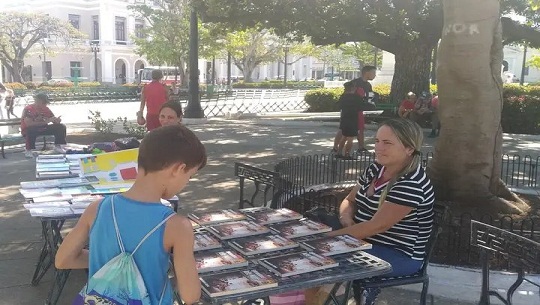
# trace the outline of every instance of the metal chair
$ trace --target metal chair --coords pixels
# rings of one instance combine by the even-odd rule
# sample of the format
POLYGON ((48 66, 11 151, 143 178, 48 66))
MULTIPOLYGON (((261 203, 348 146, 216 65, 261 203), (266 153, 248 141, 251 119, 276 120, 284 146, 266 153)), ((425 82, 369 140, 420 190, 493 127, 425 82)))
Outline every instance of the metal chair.
POLYGON ((354 297, 358 305, 361 304, 361 298, 363 290, 369 288, 382 288, 400 286, 412 284, 423 284, 420 301, 420 305, 425 305, 427 302, 427 297, 429 285, 429 276, 427 272, 427 268, 438 237, 442 230, 441 226, 445 221, 447 214, 447 207, 440 204, 435 204, 433 209, 434 213, 433 230, 426 246, 426 256, 421 269, 416 273, 408 276, 396 277, 378 277, 354 282, 353 285, 354 297))
POLYGON ((484 223, 472 220, 471 223, 471 244, 480 248, 480 259, 482 267, 482 285, 479 305, 489 305, 491 296, 496 297, 506 305, 511 305, 513 294, 522 283, 526 281, 540 289, 540 283, 537 283, 525 277, 525 271, 532 270, 540 268, 540 243, 524 237, 484 223), (502 257, 508 261, 510 267, 517 269, 517 279, 508 289, 506 297, 502 296, 498 291, 490 290, 489 285, 489 261, 492 256, 502 257))

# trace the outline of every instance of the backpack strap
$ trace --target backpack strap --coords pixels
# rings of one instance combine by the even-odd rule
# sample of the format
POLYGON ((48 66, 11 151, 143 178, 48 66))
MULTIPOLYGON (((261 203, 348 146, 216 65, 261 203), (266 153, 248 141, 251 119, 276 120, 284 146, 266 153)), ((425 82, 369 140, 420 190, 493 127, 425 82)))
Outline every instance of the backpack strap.
POLYGON ((134 255, 141 245, 157 230, 171 218, 175 215, 177 214, 175 213, 171 213, 164 219, 159 223, 149 232, 145 235, 136 247, 132 252, 131 255, 134 255))
POLYGON ((119 229, 116 217, 114 205, 114 198, 117 196, 115 195, 113 196, 111 196, 111 202, 112 214, 115 230, 116 235, 117 239, 121 252, 121 253, 125 253, 126 252, 121 238, 119 229))

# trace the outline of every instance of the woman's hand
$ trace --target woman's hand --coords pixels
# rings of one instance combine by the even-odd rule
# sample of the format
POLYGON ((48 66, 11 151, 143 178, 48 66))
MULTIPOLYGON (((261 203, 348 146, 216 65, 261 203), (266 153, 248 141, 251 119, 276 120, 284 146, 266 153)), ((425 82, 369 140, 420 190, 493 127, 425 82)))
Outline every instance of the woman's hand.
POLYGON ((142 114, 143 113, 139 111, 138 113, 137 111, 137 124, 141 125, 141 126, 146 124, 146 120, 144 118, 142 114))
POLYGON ((355 222, 352 215, 348 214, 343 214, 345 215, 340 215, 339 220, 343 227, 347 227, 351 226, 355 224, 355 222))

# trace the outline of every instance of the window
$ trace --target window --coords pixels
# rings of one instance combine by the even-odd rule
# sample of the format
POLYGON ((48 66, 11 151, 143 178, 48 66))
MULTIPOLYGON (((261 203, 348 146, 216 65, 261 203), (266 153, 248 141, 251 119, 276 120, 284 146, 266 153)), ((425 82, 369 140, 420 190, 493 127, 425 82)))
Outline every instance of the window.
POLYGON ((144 31, 144 20, 138 19, 137 19, 135 21, 135 36, 138 38, 145 38, 144 31))
POLYGON ((126 44, 126 35, 125 31, 126 29, 125 24, 126 26, 126 18, 122 17, 116 17, 115 20, 116 43, 117 44, 126 44))
POLYGON ((82 68, 81 62, 75 61, 71 61, 70 64, 70 76, 73 77, 80 77, 81 73, 81 66, 82 68))
POLYGON ((93 16, 93 40, 99 41, 100 37, 99 26, 99 16, 93 16))
POLYGON ((80 29, 80 15, 69 14, 68 17, 69 21, 74 28, 79 29, 80 29))

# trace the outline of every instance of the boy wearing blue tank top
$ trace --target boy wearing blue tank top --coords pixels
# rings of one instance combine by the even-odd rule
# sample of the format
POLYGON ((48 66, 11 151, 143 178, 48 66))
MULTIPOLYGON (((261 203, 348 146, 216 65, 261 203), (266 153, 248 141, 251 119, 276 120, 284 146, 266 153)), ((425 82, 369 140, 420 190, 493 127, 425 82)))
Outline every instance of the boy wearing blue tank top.
POLYGON ((169 267, 169 254, 173 252, 177 288, 185 304, 192 304, 198 301, 201 289, 193 253, 194 236, 192 226, 188 219, 180 215, 170 216, 175 212, 161 204, 160 200, 170 198, 182 190, 194 174, 206 164, 206 151, 199 139, 186 127, 179 125, 172 125, 156 129, 147 134, 140 145, 138 160, 138 174, 132 187, 126 193, 110 196, 91 204, 85 211, 76 225, 63 241, 56 255, 55 266, 60 269, 80 269, 89 268, 89 279, 104 265, 121 252, 116 236, 113 216, 116 220, 119 235, 126 252, 132 253, 144 236, 165 219, 170 217, 163 225, 146 239, 133 255, 142 277, 152 304, 173 305, 173 295, 171 286, 168 282, 167 271, 169 267), (88 243, 90 251, 84 248, 88 243))

